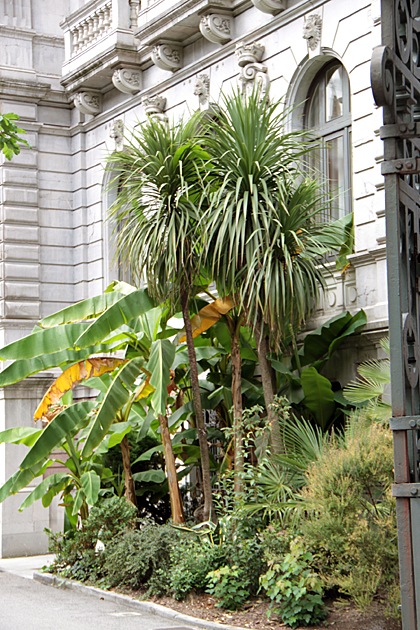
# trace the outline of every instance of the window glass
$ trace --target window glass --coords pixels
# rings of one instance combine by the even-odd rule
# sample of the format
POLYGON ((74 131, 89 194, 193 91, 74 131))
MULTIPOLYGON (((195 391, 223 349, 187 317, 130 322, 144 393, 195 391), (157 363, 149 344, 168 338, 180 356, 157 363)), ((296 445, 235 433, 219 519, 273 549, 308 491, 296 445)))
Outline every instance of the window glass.
POLYGON ((314 175, 320 177, 325 197, 326 212, 320 220, 333 220, 351 212, 351 158, 350 154, 351 138, 350 94, 348 77, 344 67, 335 59, 322 69, 315 78, 310 88, 305 113, 305 126, 316 134, 319 139, 319 147, 310 154, 308 161, 311 170, 314 175))
POLYGON ((342 69, 341 65, 339 68, 333 69, 326 73, 326 113, 325 120, 327 122, 343 115, 343 96, 342 69))

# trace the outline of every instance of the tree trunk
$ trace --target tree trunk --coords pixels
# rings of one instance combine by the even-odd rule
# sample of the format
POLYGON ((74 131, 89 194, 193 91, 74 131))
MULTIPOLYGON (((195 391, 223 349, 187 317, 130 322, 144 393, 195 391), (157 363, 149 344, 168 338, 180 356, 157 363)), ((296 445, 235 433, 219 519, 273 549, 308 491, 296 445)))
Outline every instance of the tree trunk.
POLYGON ((243 444, 242 421, 242 393, 241 370, 241 361, 239 337, 239 322, 237 326, 233 325, 231 333, 232 388, 233 412, 234 450, 234 489, 235 495, 240 495, 243 490, 243 477, 244 461, 243 444))
POLYGON ((272 373, 272 369, 269 361, 267 357, 269 350, 267 339, 264 333, 264 324, 259 320, 255 328, 255 333, 259 366, 260 366, 264 398, 271 435, 272 452, 275 454, 281 453, 283 449, 280 426, 272 407, 274 400, 274 393, 272 373))
POLYGON ((203 521, 209 521, 212 515, 212 493, 210 469, 210 460, 206 426, 205 425, 199 386, 198 371, 195 351, 188 304, 188 292, 182 288, 180 295, 181 304, 186 336, 187 350, 190 368, 190 374, 193 404, 196 421, 201 460, 202 481, 204 505, 203 510, 203 521))
POLYGON ((126 499, 130 502, 137 508, 137 499, 135 491, 135 486, 134 481, 132 476, 130 456, 130 447, 127 436, 124 437, 120 444, 121 448, 124 475, 125 495, 126 499))
POLYGON ((182 501, 178 483, 174 456, 170 434, 168 426, 168 418, 164 415, 159 415, 159 420, 161 431, 162 440, 169 490, 172 520, 176 524, 182 524, 185 522, 184 518, 182 501))

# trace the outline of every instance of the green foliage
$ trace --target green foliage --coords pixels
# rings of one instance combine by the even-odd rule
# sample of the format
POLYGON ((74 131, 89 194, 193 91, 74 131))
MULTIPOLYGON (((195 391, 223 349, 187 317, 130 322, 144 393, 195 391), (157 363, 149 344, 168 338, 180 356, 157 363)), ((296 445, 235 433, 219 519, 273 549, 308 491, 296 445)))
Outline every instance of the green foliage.
POLYGON ((376 422, 372 424, 363 411, 351 417, 343 436, 331 440, 319 457, 309 468, 307 474, 307 485, 302 491, 302 511, 306 516, 301 523, 301 529, 307 548, 313 551, 325 588, 337 588, 342 593, 349 596, 361 607, 367 606, 375 595, 386 589, 397 580, 397 539, 395 517, 395 507, 390 488, 393 480, 393 449, 391 432, 376 422))
POLYGON ((229 566, 225 565, 208 573, 207 578, 208 581, 207 592, 215 597, 217 600, 216 606, 231 610, 235 610, 239 609, 249 596, 249 581, 247 577, 247 573, 242 569, 235 565, 229 566))
POLYGON ((16 125, 15 121, 19 120, 19 116, 13 113, 7 113, 5 114, 0 114, 0 150, 5 155, 6 159, 11 160, 14 155, 18 155, 20 152, 20 145, 29 146, 26 140, 22 139, 21 135, 26 133, 25 130, 16 125))
POLYGON ((113 497, 103 500, 97 505, 93 507, 84 522, 84 528, 76 530, 72 529, 64 533, 54 533, 50 530, 46 530, 49 537, 49 551, 55 555, 54 561, 50 566, 49 571, 82 581, 95 581, 101 578, 104 571, 103 567, 105 556, 95 551, 95 547, 98 539, 105 545, 105 549, 121 537, 125 531, 134 528, 137 509, 123 498, 113 497))
POLYGON ((207 576, 210 571, 221 566, 225 560, 226 556, 223 547, 216 545, 210 545, 191 538, 191 536, 183 536, 176 547, 172 550, 170 581, 170 590, 176 600, 183 600, 191 591, 202 592, 206 589, 208 582, 207 576))
POLYGON ((315 624, 324 620, 327 614, 322 599, 323 590, 322 583, 319 577, 313 570, 311 565, 313 560, 312 554, 306 550, 306 544, 301 540, 296 539, 291 541, 289 550, 280 561, 270 561, 268 571, 260 579, 261 588, 265 591, 272 603, 271 609, 280 616, 283 622, 293 628, 300 626, 306 626, 315 624))
POLYGON ((171 555, 173 548, 178 545, 179 533, 169 525, 159 525, 147 520, 141 523, 139 528, 128 532, 108 548, 105 548, 104 575, 105 583, 110 587, 114 586, 127 587, 134 589, 147 588, 150 594, 161 594, 169 590, 171 555))

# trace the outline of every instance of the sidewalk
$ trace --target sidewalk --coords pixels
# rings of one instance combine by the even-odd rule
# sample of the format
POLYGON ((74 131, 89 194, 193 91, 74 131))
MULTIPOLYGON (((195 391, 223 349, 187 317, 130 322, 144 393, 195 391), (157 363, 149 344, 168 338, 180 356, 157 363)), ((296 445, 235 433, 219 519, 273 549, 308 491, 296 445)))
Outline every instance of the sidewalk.
POLYGON ((33 579, 33 573, 50 564, 53 560, 54 556, 50 554, 47 555, 31 556, 12 558, 8 558, 0 559, 0 571, 8 572, 26 578, 33 579))
POLYGON ((75 581, 63 579, 55 575, 39 573, 39 570, 51 563, 54 557, 53 555, 40 555, 15 558, 0 559, 0 572, 7 572, 24 578, 31 579, 42 584, 83 593, 99 600, 104 600, 124 605, 130 610, 138 610, 151 615, 183 624, 182 629, 179 625, 174 630, 202 629, 211 630, 250 630, 203 620, 185 615, 151 602, 138 601, 130 597, 84 585, 75 581))

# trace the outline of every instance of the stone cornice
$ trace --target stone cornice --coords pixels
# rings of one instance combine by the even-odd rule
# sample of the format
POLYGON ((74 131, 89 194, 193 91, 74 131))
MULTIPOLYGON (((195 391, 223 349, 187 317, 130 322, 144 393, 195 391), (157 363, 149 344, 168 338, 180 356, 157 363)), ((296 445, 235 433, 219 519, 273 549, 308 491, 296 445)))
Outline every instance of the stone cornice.
POLYGON ((0 78, 0 93, 3 97, 5 95, 13 97, 23 97, 32 101, 36 101, 45 100, 51 89, 51 84, 38 82, 15 80, 0 78))
MULTIPOLYGON (((309 10, 313 10, 323 5, 325 0, 304 0, 300 4, 285 11, 272 18, 259 28, 247 34, 240 34, 234 39, 179 70, 174 75, 169 75, 157 85, 147 85, 147 79, 144 74, 145 87, 128 101, 124 101, 113 108, 105 111, 83 124, 83 129, 90 130, 114 118, 122 115, 133 108, 140 105, 143 97, 154 95, 157 89, 163 94, 175 85, 201 72, 204 67, 210 67, 235 54, 236 44, 241 41, 248 41, 261 40, 268 35, 276 31, 281 27, 304 15, 309 10)), ((139 51, 138 60, 138 65, 141 70, 146 70, 151 64, 151 46, 139 51)), ((247 8, 252 6, 251 0, 240 3, 240 6, 247 8)), ((80 132, 79 125, 73 128, 76 132, 80 132)), ((81 79, 79 85, 83 84, 82 72, 80 72, 81 79)), ((64 79, 63 85, 67 85, 64 79)))
POLYGON ((61 83, 69 92, 73 92, 82 87, 89 89, 90 85, 89 80, 94 80, 100 73, 105 76, 104 87, 112 86, 112 76, 115 69, 126 66, 134 67, 138 67, 139 63, 139 56, 136 51, 119 48, 113 46, 101 55, 93 58, 81 66, 75 71, 66 75, 62 78, 61 83))

